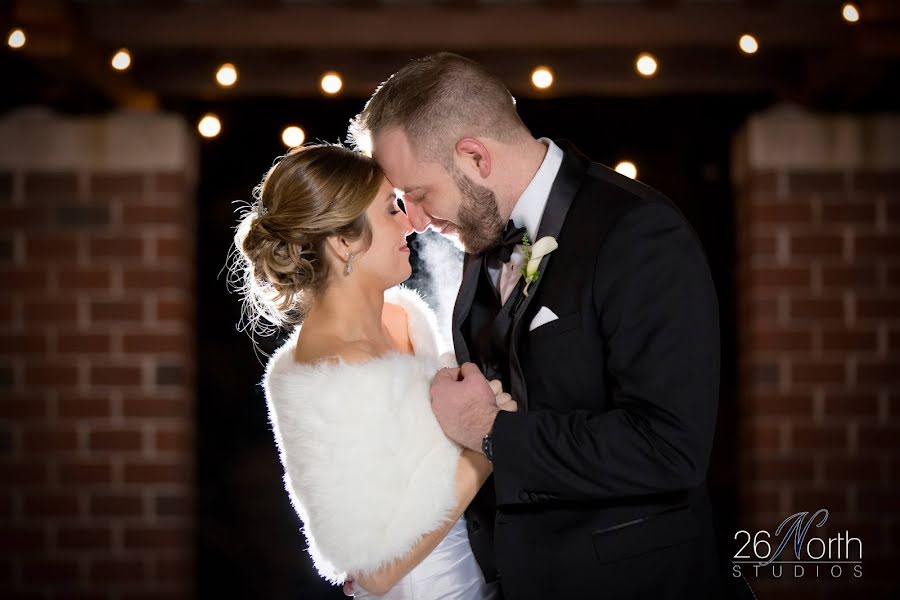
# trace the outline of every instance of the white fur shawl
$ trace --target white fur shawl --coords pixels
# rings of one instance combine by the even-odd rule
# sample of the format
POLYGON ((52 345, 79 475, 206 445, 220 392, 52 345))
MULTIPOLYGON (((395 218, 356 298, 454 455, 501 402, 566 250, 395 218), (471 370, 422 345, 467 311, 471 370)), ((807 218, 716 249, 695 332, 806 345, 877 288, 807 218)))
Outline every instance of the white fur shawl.
POLYGON ((407 314, 410 338, 416 355, 393 352, 364 363, 298 364, 293 358, 299 326, 268 362, 264 381, 269 417, 285 474, 284 483, 293 506, 303 522, 310 553, 320 574, 333 583, 341 583, 348 574, 369 573, 409 552, 421 536, 441 526, 456 503, 455 472, 461 448, 444 435, 431 410, 429 385, 438 368, 456 365, 452 352, 440 346, 435 315, 416 291, 400 286, 385 291, 385 301, 402 307, 407 314))

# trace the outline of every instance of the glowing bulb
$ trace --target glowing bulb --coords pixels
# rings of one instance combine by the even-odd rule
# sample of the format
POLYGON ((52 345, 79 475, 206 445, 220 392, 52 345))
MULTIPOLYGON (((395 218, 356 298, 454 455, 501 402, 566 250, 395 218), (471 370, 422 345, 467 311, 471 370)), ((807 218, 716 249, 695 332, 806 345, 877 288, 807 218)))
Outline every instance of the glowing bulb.
POLYGON ((123 48, 116 52, 111 61, 112 67, 119 71, 127 70, 131 64, 131 55, 127 49, 123 48))
POLYGON ((282 133, 282 142, 289 148, 293 148, 302 145, 305 139, 305 131, 300 127, 291 125, 285 128, 282 133))
POLYGON ((554 83, 554 75, 550 69, 542 66, 534 69, 531 75, 531 80, 534 86, 539 89, 547 89, 554 83))
POLYGON ((198 124, 198 130, 201 135, 206 138, 213 138, 219 135, 221 131, 221 123, 218 117, 212 113, 208 113, 201 118, 198 124))
POLYGON ((15 29, 11 31, 8 37, 8 44, 10 48, 16 49, 20 49, 25 45, 26 41, 26 36, 23 30, 19 29, 15 29))
POLYGON ((739 41, 739 46, 742 51, 747 54, 753 54, 757 52, 759 48, 758 42, 755 37, 749 34, 744 34, 746 35, 742 35, 739 41))
POLYGON ((847 2, 843 6, 842 13, 843 17, 847 22, 854 23, 858 22, 860 20, 860 16, 859 9, 852 3, 847 2))
POLYGON ((651 77, 655 75, 658 69, 658 64, 656 59, 652 54, 646 53, 641 53, 636 60, 636 69, 643 77, 651 77))
POLYGON ((615 166, 615 171, 632 179, 636 179, 637 175, 637 169, 636 165, 632 162, 628 161, 621 161, 615 166))
POLYGON ((220 66, 216 74, 216 79, 219 85, 223 87, 230 87, 235 84, 238 78, 238 73, 236 67, 230 63, 225 63, 220 66))
POLYGON ((334 95, 340 92, 343 86, 343 81, 339 74, 335 72, 328 72, 323 75, 320 82, 321 89, 328 95, 334 95))

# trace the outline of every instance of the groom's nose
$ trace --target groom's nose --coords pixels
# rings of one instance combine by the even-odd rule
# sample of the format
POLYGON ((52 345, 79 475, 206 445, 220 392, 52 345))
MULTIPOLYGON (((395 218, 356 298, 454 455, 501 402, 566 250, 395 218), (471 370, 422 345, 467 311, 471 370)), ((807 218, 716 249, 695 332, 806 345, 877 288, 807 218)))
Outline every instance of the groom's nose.
POLYGON ((417 233, 424 233, 431 222, 430 216, 416 204, 412 202, 405 203, 405 205, 407 216, 411 224, 417 233))

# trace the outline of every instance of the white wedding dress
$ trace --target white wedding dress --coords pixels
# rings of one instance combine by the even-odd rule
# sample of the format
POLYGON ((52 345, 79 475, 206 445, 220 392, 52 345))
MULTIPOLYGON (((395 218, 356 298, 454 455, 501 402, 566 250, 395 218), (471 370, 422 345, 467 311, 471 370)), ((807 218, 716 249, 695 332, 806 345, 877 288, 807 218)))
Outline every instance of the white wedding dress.
MULTIPOLYGON (((302 524, 309 552, 320 575, 338 585, 352 573, 369 573, 407 554, 422 535, 441 526, 456 503, 455 474, 461 448, 444 435, 430 408, 430 383, 439 367, 457 365, 452 351, 442 346, 434 314, 416 291, 400 286, 385 291, 385 301, 402 307, 406 311, 413 356, 394 351, 366 363, 339 363, 299 364, 292 358, 300 328, 269 359, 264 382, 269 418, 284 471, 285 488, 302 524)), ((496 583, 486 584, 469 545, 464 518, 458 520, 438 547, 383 597, 392 600, 489 600, 500 596, 496 583)), ((356 585, 356 598, 374 598, 356 585)))

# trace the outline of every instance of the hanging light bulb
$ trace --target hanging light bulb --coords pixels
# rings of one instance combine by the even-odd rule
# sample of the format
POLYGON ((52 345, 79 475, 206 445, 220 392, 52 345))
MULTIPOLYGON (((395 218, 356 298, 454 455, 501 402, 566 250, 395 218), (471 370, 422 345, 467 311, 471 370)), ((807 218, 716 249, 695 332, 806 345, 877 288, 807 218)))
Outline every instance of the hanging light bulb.
POLYGON ((282 133, 282 142, 289 148, 293 148, 302 145, 305 140, 305 131, 299 126, 292 125, 285 128, 282 133))
POLYGON ((218 68, 216 75, 216 80, 221 87, 231 87, 238 81, 238 73, 236 67, 230 63, 224 63, 218 68))
POLYGON ((131 65, 132 59, 130 53, 127 49, 123 48, 114 54, 111 60, 111 64, 113 68, 119 71, 126 71, 131 65))
POLYGON ((629 161, 621 161, 615 166, 615 171, 632 179, 637 179, 637 167, 633 162, 629 161))
POLYGON ((27 39, 25 34, 23 30, 18 28, 11 31, 8 37, 7 43, 9 47, 15 49, 19 49, 23 47, 26 43, 27 39))
POLYGON ((532 71, 531 78, 532 84, 539 89, 547 89, 552 86, 554 79, 553 72, 547 67, 541 66, 536 68, 532 71))
POLYGON ((198 132, 204 137, 209 139, 218 136, 221 131, 221 122, 217 115, 212 113, 208 113, 202 117, 198 123, 198 132))
POLYGON ((848 2, 843 5, 842 11, 842 15, 845 20, 850 23, 857 23, 860 19, 860 12, 858 8, 853 2, 848 2))
POLYGON ((329 95, 335 95, 339 93, 343 87, 343 82, 341 76, 336 72, 330 71, 323 75, 320 81, 320 86, 323 92, 329 95))
POLYGON ((741 50, 745 53, 749 55, 754 54, 758 51, 759 47, 758 42, 754 36, 750 34, 745 34, 741 36, 739 42, 739 46, 741 50))
POLYGON ((652 77, 657 73, 658 67, 658 63, 655 57, 649 53, 643 53, 638 56, 635 64, 638 73, 644 77, 652 77))

